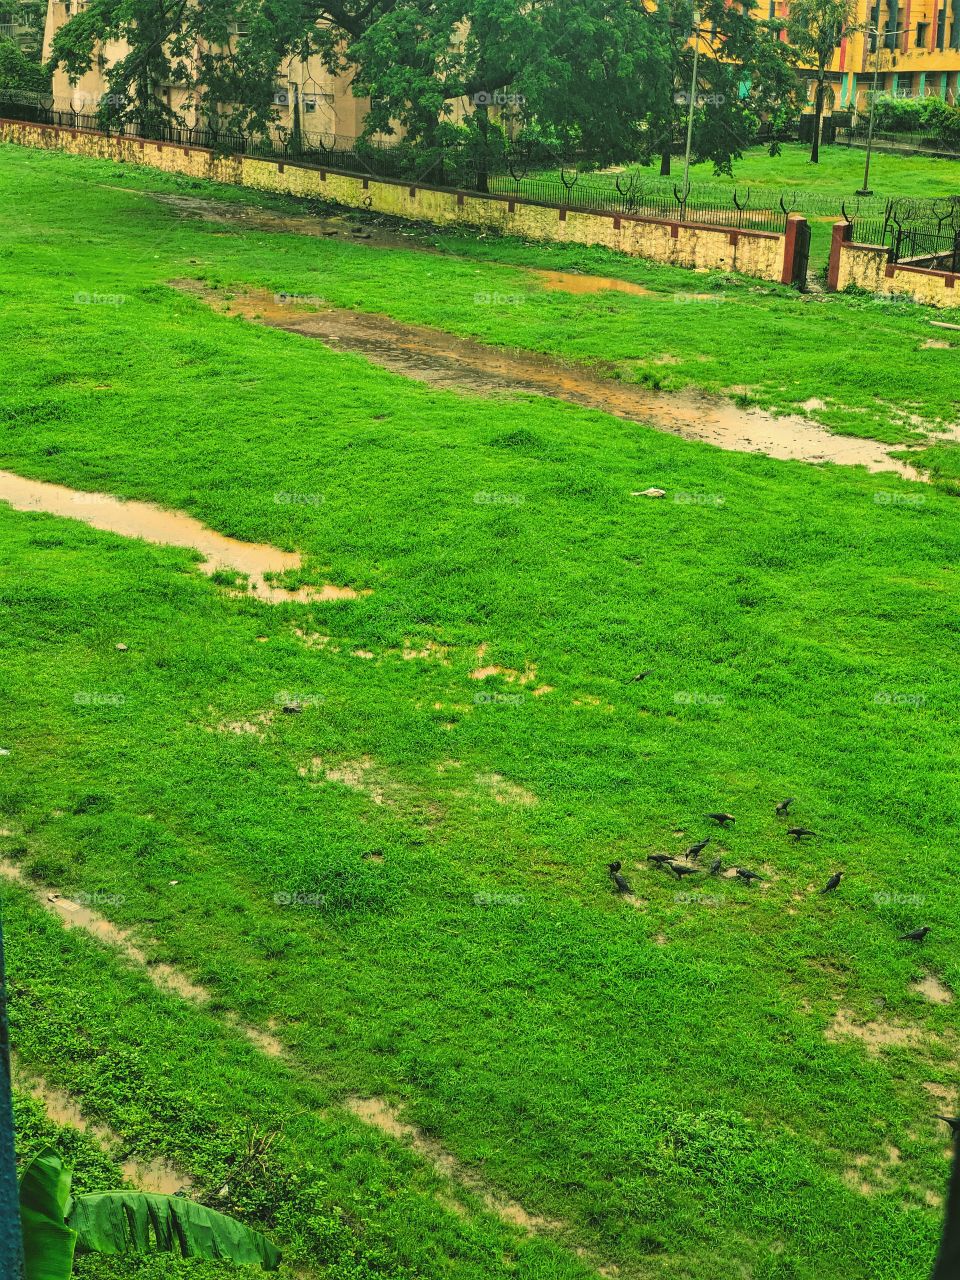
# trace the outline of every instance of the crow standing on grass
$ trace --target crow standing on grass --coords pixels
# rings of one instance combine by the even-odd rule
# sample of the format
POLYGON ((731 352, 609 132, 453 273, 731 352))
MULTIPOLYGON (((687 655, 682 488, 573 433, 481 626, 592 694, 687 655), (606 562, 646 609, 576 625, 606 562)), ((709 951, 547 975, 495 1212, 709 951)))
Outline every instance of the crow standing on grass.
POLYGON ((709 873, 712 876, 716 876, 720 874, 722 863, 719 857, 712 862, 709 873))
POLYGON ((836 890, 840 884, 844 873, 841 870, 831 876, 823 890, 820 890, 821 894, 825 894, 830 893, 836 890))
POLYGON ((736 876, 747 883, 757 880, 761 880, 764 878, 760 874, 748 869, 738 868, 736 871, 736 876))
POLYGON ((788 815, 789 807, 794 801, 794 797, 788 797, 776 805, 776 809, 775 811, 777 816, 784 817, 788 815))
POLYGON ((717 822, 720 826, 725 828, 728 824, 734 824, 736 820, 732 815, 725 813, 709 813, 706 815, 707 818, 717 822))
POLYGON ((686 857, 691 860, 696 861, 699 857, 701 853, 711 841, 711 837, 707 837, 689 848, 686 852, 686 857))
POLYGON ((646 678, 653 673, 651 669, 646 669, 636 674, 629 679, 626 683, 641 682, 646 678))
POLYGON ((648 855, 646 860, 662 867, 672 861, 671 855, 665 854, 655 854, 653 855, 648 855))
POLYGON ((619 894, 627 894, 631 893, 631 889, 627 881, 621 873, 622 864, 619 860, 608 864, 608 871, 613 882, 619 894))
POLYGON ((671 871, 680 879, 687 875, 693 875, 702 873, 697 868, 674 862, 669 863, 671 871))
POLYGON ((787 834, 793 837, 796 842, 808 837, 812 837, 816 835, 815 831, 802 827, 792 827, 787 830, 787 834))
POLYGON ((930 931, 930 926, 924 926, 900 936, 899 940, 923 941, 930 931))

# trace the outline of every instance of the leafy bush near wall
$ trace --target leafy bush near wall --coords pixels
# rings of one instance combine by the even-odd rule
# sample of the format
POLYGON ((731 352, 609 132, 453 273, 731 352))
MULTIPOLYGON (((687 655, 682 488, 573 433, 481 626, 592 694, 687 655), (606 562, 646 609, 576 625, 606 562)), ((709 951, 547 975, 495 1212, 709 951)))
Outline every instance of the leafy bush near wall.
POLYGON ((948 141, 960 141, 960 107, 951 105, 937 97, 914 99, 895 98, 884 95, 877 98, 875 124, 880 131, 929 134, 948 141))

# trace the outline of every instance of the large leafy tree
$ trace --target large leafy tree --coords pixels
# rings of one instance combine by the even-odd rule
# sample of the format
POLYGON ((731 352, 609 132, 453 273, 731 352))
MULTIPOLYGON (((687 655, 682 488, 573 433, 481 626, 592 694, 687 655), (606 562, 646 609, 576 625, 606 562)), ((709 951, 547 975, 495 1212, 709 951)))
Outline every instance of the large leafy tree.
MULTIPOLYGON (((331 70, 351 75, 355 92, 371 99, 365 134, 401 132, 428 159, 456 137, 488 155, 503 143, 504 132, 538 139, 565 156, 574 153, 588 163, 648 157, 667 149, 682 110, 674 100, 688 78, 692 8, 688 0, 414 0, 172 0, 94 0, 56 36, 53 57, 75 75, 88 67, 98 38, 125 38, 132 52, 110 71, 111 98, 107 110, 138 122, 169 114, 155 87, 168 81, 192 81, 200 113, 252 131, 270 127, 277 71, 290 59, 318 55, 331 70)), ((709 32, 710 52, 701 62, 708 109, 698 108, 694 151, 723 168, 750 141, 761 117, 779 109, 792 75, 769 33, 749 15, 750 0, 704 0, 703 25, 709 32)))
POLYGON ((818 164, 822 116, 825 102, 826 74, 842 39, 852 31, 861 29, 856 23, 856 0, 791 0, 786 29, 793 56, 798 65, 813 68, 815 82, 814 115, 810 162, 818 164))
POLYGON ((657 0, 650 13, 662 34, 660 46, 665 52, 654 69, 657 90, 646 133, 645 159, 660 158, 662 176, 670 173, 675 140, 683 135, 689 110, 694 60, 693 34, 696 23, 700 43, 691 151, 694 161, 712 161, 718 172, 729 172, 732 160, 755 141, 761 123, 767 122, 776 130, 792 112, 797 80, 785 56, 783 47, 763 21, 757 21, 755 0, 703 0, 699 5, 690 0, 657 0))

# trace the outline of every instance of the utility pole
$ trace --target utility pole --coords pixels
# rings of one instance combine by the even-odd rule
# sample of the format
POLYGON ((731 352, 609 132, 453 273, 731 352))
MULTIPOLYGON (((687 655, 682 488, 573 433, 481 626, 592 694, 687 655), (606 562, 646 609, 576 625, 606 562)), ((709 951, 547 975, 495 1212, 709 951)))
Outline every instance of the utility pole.
POLYGON ((7 1015, 6 981, 4 963, 2 925, 2 914, 0 914, 0 1275, 11 1280, 19 1280, 23 1275, 22 1243, 14 1144, 10 1063, 10 1048, 7 1015))
POLYGON ((701 15, 699 9, 695 8, 693 12, 693 28, 694 54, 688 116, 684 168, 682 192, 683 197, 682 201, 684 213, 689 192, 689 171, 691 155, 692 137, 695 105, 696 105, 701 15))
MULTIPOLYGON (((867 34, 875 39, 875 62, 872 86, 870 97, 870 107, 863 187, 855 192, 859 196, 870 196, 874 193, 869 187, 869 173, 871 160, 875 110, 880 62, 880 41, 881 33, 879 28, 868 28, 867 34)), ((897 36, 909 32, 909 27, 898 31, 888 32, 882 34, 897 36)))

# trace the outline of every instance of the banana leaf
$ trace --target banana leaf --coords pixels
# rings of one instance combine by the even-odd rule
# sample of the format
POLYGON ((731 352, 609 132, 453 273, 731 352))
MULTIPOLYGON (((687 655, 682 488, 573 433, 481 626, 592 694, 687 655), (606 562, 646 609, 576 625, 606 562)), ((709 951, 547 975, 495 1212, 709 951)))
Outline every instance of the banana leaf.
POLYGON ((77 1240, 76 1232, 64 1223, 70 1200, 71 1172, 54 1151, 46 1148, 24 1167, 19 1182, 19 1194, 26 1280, 68 1280, 72 1273, 75 1248, 77 1240))
POLYGON ((77 1233, 77 1252, 106 1254, 166 1252, 180 1253, 183 1257, 226 1261, 243 1265, 255 1265, 266 1271, 277 1270, 282 1255, 264 1236, 227 1216, 182 1197, 119 1190, 81 1195, 74 1198, 66 1216, 67 1225, 77 1233))

